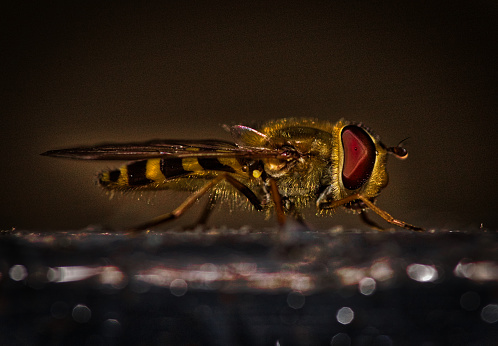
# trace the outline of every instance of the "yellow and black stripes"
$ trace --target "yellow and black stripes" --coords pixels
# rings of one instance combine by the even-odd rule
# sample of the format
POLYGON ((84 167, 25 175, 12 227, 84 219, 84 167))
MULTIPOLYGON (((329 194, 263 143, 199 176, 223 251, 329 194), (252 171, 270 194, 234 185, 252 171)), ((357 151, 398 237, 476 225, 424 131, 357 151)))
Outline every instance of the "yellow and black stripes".
POLYGON ((120 169, 102 172, 99 176, 99 183, 103 186, 110 189, 125 189, 130 188, 145 187, 149 185, 160 185, 172 179, 199 172, 212 171, 217 171, 233 173, 242 173, 242 166, 238 159, 232 158, 213 158, 192 157, 188 158, 168 158, 143 160, 130 163, 121 167, 120 169))

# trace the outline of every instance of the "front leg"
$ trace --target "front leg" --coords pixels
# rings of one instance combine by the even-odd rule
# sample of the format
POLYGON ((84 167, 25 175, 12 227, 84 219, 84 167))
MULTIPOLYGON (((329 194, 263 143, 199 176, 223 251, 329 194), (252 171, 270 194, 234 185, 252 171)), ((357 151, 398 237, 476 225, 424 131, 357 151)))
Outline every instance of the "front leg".
POLYGON ((321 202, 317 205, 319 209, 333 209, 344 205, 354 201, 359 200, 364 203, 367 207, 373 211, 378 215, 388 222, 399 227, 405 228, 414 231, 426 231, 422 228, 418 227, 397 219, 393 218, 390 214, 376 206, 372 201, 360 194, 355 194, 337 201, 325 202, 321 202))

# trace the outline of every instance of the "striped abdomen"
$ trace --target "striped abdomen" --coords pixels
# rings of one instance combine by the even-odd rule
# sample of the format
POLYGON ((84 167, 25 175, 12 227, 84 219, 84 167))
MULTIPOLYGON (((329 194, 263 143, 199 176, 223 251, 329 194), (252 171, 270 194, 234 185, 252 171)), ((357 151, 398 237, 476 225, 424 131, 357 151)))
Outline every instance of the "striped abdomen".
MULTIPOLYGON (((161 188, 162 185, 173 179, 188 175, 210 171, 219 171, 244 174, 245 170, 241 162, 234 158, 212 158, 192 157, 190 158, 175 158, 151 159, 133 162, 115 170, 107 171, 102 172, 99 176, 99 183, 104 187, 110 189, 156 188, 161 188)), ((166 185, 162 187, 168 188, 166 185)))

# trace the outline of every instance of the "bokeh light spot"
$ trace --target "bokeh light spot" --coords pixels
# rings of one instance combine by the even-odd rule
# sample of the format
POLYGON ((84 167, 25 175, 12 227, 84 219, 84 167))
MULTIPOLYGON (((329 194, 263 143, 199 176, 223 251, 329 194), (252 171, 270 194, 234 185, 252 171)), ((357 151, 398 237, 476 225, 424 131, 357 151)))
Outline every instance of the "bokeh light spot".
POLYGON ((488 323, 494 323, 498 322, 498 305, 496 304, 489 304, 483 308, 481 312, 481 316, 482 320, 488 323))
POLYGON ((188 289, 188 285, 186 281, 182 279, 174 279, 170 284, 170 292, 175 296, 179 297, 185 295, 188 289))
POLYGON ((344 333, 339 333, 335 335, 334 335, 331 341, 330 345, 333 346, 350 346, 351 344, 351 339, 348 334, 344 333))
POLYGON ((365 295, 369 295, 373 294, 376 288, 376 282, 373 278, 367 277, 366 277, 359 281, 359 290, 361 294, 365 295))
POLYGON ((294 309, 299 309, 303 307, 305 303, 305 297, 301 292, 297 291, 293 291, 288 294, 287 298, 287 302, 288 306, 294 309))
POLYGON ((414 263, 407 267, 407 273, 410 278, 416 281, 421 282, 430 282, 435 281, 438 277, 438 273, 435 266, 430 265, 418 264, 414 263))
POLYGON ((15 265, 10 268, 9 273, 10 278, 15 281, 20 281, 24 280, 27 276, 28 275, 26 267, 22 265, 15 265))
POLYGON ((351 323, 354 318, 354 313, 352 309, 348 307, 342 307, 342 308, 338 310, 336 317, 338 322, 345 325, 351 323))
POLYGON ((91 311, 87 306, 82 304, 79 304, 74 307, 72 312, 72 316, 75 321, 79 323, 85 323, 89 321, 91 317, 91 311))
POLYGON ((108 337, 114 337, 120 334, 121 330, 121 326, 120 322, 116 319, 113 318, 109 318, 103 322, 103 334, 108 337))

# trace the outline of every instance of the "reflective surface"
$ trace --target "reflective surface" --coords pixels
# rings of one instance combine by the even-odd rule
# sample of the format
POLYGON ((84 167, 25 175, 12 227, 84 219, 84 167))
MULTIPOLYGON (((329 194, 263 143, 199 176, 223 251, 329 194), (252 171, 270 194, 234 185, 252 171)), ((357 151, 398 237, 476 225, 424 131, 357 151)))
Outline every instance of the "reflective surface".
POLYGON ((150 232, 136 237, 94 229, 70 232, 40 232, 8 231, 0 235, 0 339, 2 343, 35 345, 39 344, 106 345, 136 344, 253 345, 440 345, 444 344, 491 345, 498 337, 498 234, 489 231, 412 233, 407 231, 383 232, 346 231, 338 228, 318 233, 291 228, 279 235, 276 229, 258 230, 213 229, 206 232, 150 232))

